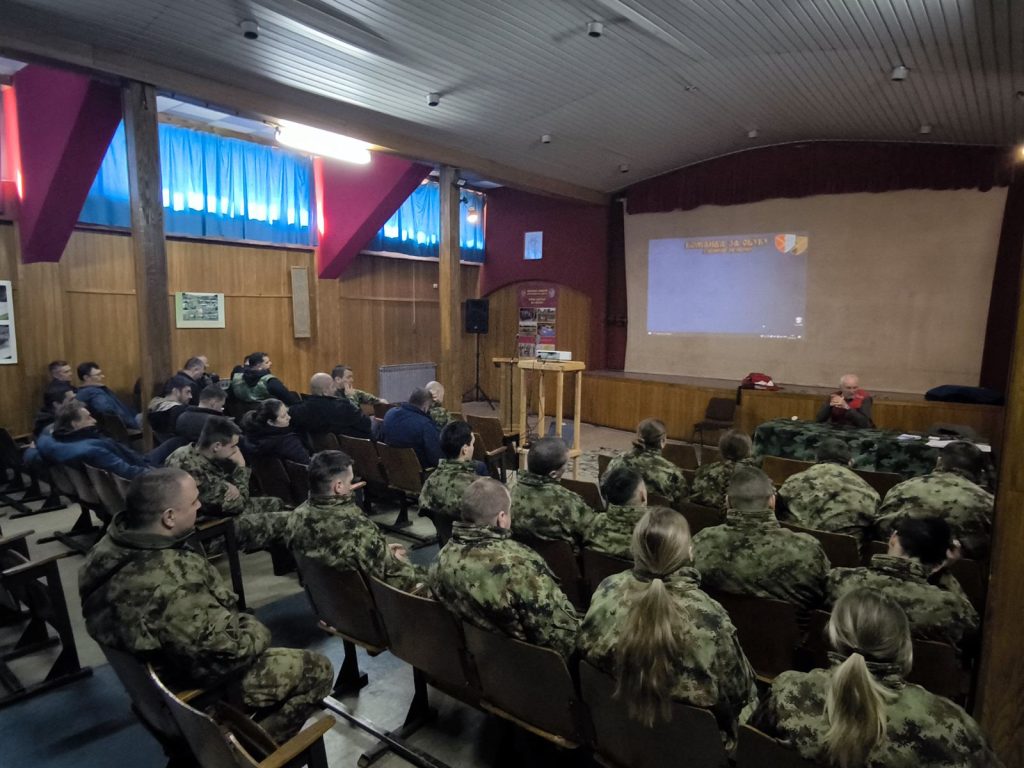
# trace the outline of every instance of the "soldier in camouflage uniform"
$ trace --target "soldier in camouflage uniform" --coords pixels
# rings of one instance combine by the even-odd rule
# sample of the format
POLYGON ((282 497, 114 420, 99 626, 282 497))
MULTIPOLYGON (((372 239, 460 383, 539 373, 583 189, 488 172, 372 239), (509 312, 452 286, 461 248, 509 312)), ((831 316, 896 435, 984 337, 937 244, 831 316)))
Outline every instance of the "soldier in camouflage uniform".
POLYGON ((639 473, 629 468, 621 467, 611 468, 606 472, 601 485, 602 494, 608 504, 605 511, 594 515, 586 532, 583 545, 588 549, 630 560, 634 528, 646 512, 647 496, 645 485, 639 473))
POLYGON ((855 765, 897 768, 943 768, 951 766, 1001 767, 976 722, 955 704, 903 679, 911 667, 912 646, 905 615, 891 600, 863 588, 848 593, 834 609, 829 627, 832 669, 817 669, 807 673, 786 671, 774 679, 769 694, 750 721, 753 726, 782 741, 815 765, 855 765), (831 734, 866 733, 865 739, 845 744, 831 734), (833 708, 826 705, 830 697, 846 705, 833 708))
POLYGON ((921 516, 940 516, 948 522, 955 536, 960 542, 964 556, 974 559, 986 559, 989 552, 994 496, 981 487, 984 463, 981 451, 971 443, 956 441, 941 449, 935 469, 928 475, 912 478, 891 488, 881 504, 875 530, 881 539, 887 537, 897 521, 906 515, 921 516))
POLYGON ((431 404, 428 410, 428 414, 431 419, 437 426, 439 430, 444 428, 448 424, 454 420, 451 415, 443 405, 444 395, 445 391, 443 385, 436 381, 431 381, 426 385, 425 389, 430 393, 432 400, 431 404))
POLYGON ((637 525, 632 549, 633 569, 607 577, 596 590, 576 641, 582 658, 618 679, 621 694, 635 718, 650 726, 659 713, 637 704, 645 699, 671 699, 713 711, 725 736, 734 737, 737 723, 743 721, 757 702, 754 673, 739 644, 733 624, 725 610, 700 589, 700 573, 691 565, 689 528, 683 516, 666 508, 651 508, 637 525), (657 664, 664 659, 670 660, 670 671, 663 690, 651 690, 653 675, 642 664, 657 664), (668 601, 645 599, 655 590, 666 593, 668 601))
POLYGON ((246 551, 255 551, 281 541, 289 512, 282 512, 282 500, 271 497, 251 497, 249 490, 250 469, 246 465, 238 445, 241 431, 237 425, 227 418, 212 416, 206 421, 198 442, 177 449, 167 458, 166 465, 184 470, 190 474, 198 485, 205 515, 216 517, 234 517, 239 546, 246 551))
POLYGON ((759 461, 751 456, 752 445, 749 436, 737 430, 729 430, 721 436, 719 441, 720 461, 702 465, 697 469, 693 480, 690 501, 705 506, 724 510, 726 506, 726 493, 729 482, 734 472, 741 466, 759 466, 759 461))
POLYGON ((866 588, 887 595, 902 608, 908 618, 912 635, 917 639, 941 641, 960 648, 974 640, 979 626, 978 615, 952 574, 940 571, 937 575, 938 585, 928 580, 945 562, 954 544, 948 524, 940 518, 906 517, 899 522, 890 540, 888 554, 873 556, 868 567, 836 568, 829 573, 827 598, 830 605, 851 589, 866 588))
POLYGON ((470 484, 479 477, 477 463, 472 459, 475 442, 475 437, 469 424, 463 421, 453 421, 441 430, 439 440, 443 459, 436 470, 429 474, 423 485, 419 499, 420 510, 430 510, 433 514, 433 520, 443 546, 450 534, 452 523, 461 519, 462 496, 470 484))
POLYGON ((531 446, 527 461, 527 471, 520 472, 518 481, 511 491, 512 504, 515 514, 513 529, 516 536, 524 535, 542 539, 567 541, 578 548, 594 515, 593 511, 579 495, 559 484, 569 459, 568 447, 561 438, 550 437, 537 439, 531 446))
POLYGON ((527 547, 510 539, 510 495, 502 484, 490 478, 478 478, 467 490, 463 498, 462 521, 454 523, 452 540, 439 552, 432 588, 439 601, 456 616, 482 629, 499 632, 513 638, 552 649, 567 658, 572 654, 579 625, 579 617, 541 556, 527 547))
POLYGON ((332 374, 338 389, 338 396, 347 398, 353 405, 359 408, 363 405, 373 405, 379 403, 387 403, 387 401, 367 392, 354 388, 354 374, 351 368, 340 363, 332 369, 332 374))
POLYGON ((191 549, 186 541, 193 529, 200 498, 194 481, 185 471, 164 467, 135 478, 129 490, 126 511, 117 516, 100 542, 90 551, 79 575, 79 588, 88 632, 99 644, 121 650, 155 666, 163 681, 173 688, 210 688, 225 683, 240 686, 243 702, 263 716, 262 725, 280 742, 295 734, 332 688, 332 663, 318 652, 270 647, 270 630, 249 614, 237 610, 237 599, 205 557, 191 549))
POLYGON ((816 456, 817 464, 788 478, 778 490, 776 515, 803 527, 853 536, 861 546, 870 541, 880 498, 878 493, 862 478, 849 468, 851 456, 849 447, 840 440, 830 439, 819 443, 816 456))
POLYGON ((744 467, 735 472, 728 488, 728 506, 725 524, 702 529, 693 539, 694 565, 700 571, 706 589, 782 600, 792 603, 804 612, 817 608, 822 603, 829 562, 818 541, 808 534, 799 533, 780 527, 774 515, 774 495, 770 479, 759 469, 744 467))
POLYGON ((426 573, 407 561, 404 547, 398 544, 389 545, 375 524, 369 520, 353 499, 353 478, 352 459, 340 451, 317 452, 312 458, 309 467, 310 498, 289 515, 285 531, 286 542, 292 551, 339 570, 354 569, 379 578, 398 588, 411 592, 416 591, 427 579, 426 573))
POLYGON ((638 427, 636 439, 630 452, 614 457, 609 464, 607 471, 623 466, 639 472, 644 481, 648 493, 659 495, 667 499, 670 505, 677 507, 689 496, 688 482, 680 467, 663 457, 661 453, 667 440, 667 433, 663 423, 655 419, 645 419, 638 427))

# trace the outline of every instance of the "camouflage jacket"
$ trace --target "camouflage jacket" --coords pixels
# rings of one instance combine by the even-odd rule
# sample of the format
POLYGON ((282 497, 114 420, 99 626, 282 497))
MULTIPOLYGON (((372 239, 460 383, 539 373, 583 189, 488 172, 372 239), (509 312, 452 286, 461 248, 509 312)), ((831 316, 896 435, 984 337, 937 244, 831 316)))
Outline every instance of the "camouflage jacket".
POLYGON ((745 466, 759 466, 759 460, 751 457, 736 462, 725 460, 702 465, 697 469, 693 481, 690 501, 697 504, 724 510, 726 506, 726 491, 733 474, 738 468, 745 466))
POLYGON ((381 399, 370 393, 357 389, 353 389, 351 393, 347 393, 339 391, 338 395, 347 398, 352 404, 358 408, 365 404, 372 405, 382 402, 381 399))
POLYGON ((367 575, 373 575, 402 590, 413 591, 427 579, 426 573, 421 569, 392 555, 383 535, 348 495, 335 497, 312 497, 288 515, 284 537, 290 549, 338 570, 356 569, 367 575))
POLYGON ((515 533, 551 540, 564 540, 576 546, 580 545, 594 515, 593 511, 579 495, 561 485, 556 479, 521 470, 517 484, 511 490, 512 523, 515 533))
POLYGON ((680 468, 663 456, 659 450, 634 447, 630 452, 618 455, 610 461, 607 471, 623 466, 633 469, 643 477, 649 494, 653 493, 665 497, 671 504, 676 505, 687 499, 689 492, 687 479, 680 468))
POLYGON ((823 599, 829 562, 818 541, 808 534, 800 533, 780 527, 771 509, 757 511, 728 510, 725 524, 702 529, 693 539, 693 564, 701 572, 706 588, 736 594, 745 594, 787 601, 806 611, 818 607, 823 599))
POLYGON ((475 463, 471 461, 442 460, 437 469, 430 474, 423 485, 419 499, 419 506, 448 515, 455 520, 461 519, 461 498, 467 487, 479 477, 476 473, 475 463))
MULTIPOLYGON (((880 683, 893 692, 894 698, 885 705, 885 732, 868 755, 865 768, 943 768, 951 766, 979 768, 993 768, 1002 765, 988 746, 978 725, 964 710, 946 698, 932 694, 919 686, 906 683, 895 666, 869 662, 868 668, 880 683)), ((775 678, 768 695, 751 720, 751 725, 787 743, 804 758, 818 765, 830 765, 824 737, 830 726, 825 710, 831 670, 817 669, 808 673, 787 671, 775 678)))
POLYGON ((271 632, 252 615, 237 610, 237 598, 206 559, 179 540, 124 529, 120 517, 115 519, 100 542, 91 549, 79 574, 79 588, 87 630, 96 641, 152 662, 173 686, 197 685, 204 687, 250 665, 269 645, 271 632))
POLYGON ((880 498, 878 493, 864 480, 849 468, 831 462, 817 464, 788 478, 777 492, 785 501, 791 522, 807 528, 853 536, 862 544, 870 540, 880 498))
POLYGON ((609 505, 605 512, 595 514, 584 539, 584 547, 616 557, 632 560, 633 556, 631 549, 633 531, 636 525, 647 511, 647 507, 616 505, 609 505))
POLYGON ((458 617, 482 629, 501 632, 513 638, 552 649, 569 658, 573 651, 580 619, 541 556, 527 547, 511 539, 509 530, 457 522, 453 526, 453 537, 439 553, 432 588, 439 601, 458 617))
POLYGON ((439 403, 433 402, 428 411, 428 415, 437 426, 439 430, 444 428, 446 425, 454 420, 450 413, 444 406, 439 403))
POLYGON ((887 538, 896 523, 907 511, 919 516, 940 516, 947 521, 962 545, 964 557, 984 560, 988 555, 994 499, 993 495, 956 472, 936 470, 929 474, 907 480, 889 490, 879 510, 879 517, 876 522, 876 531, 880 538, 887 538))
POLYGON ((179 447, 167 457, 165 462, 166 466, 179 468, 189 473, 195 481, 199 490, 199 498, 202 505, 201 514, 226 516, 242 514, 247 509, 250 499, 250 481, 251 469, 228 462, 215 463, 201 454, 194 444, 179 447), (239 490, 239 496, 231 501, 224 500, 230 483, 239 490))
MULTIPOLYGON (((672 659, 673 675, 672 698, 689 705, 710 709, 716 716, 723 731, 733 735, 743 708, 756 704, 755 674, 741 648, 733 625, 726 611, 714 600, 699 589, 700 575, 695 568, 684 567, 663 579, 677 614, 677 631, 685 634, 685 642, 681 643, 680 654, 672 659)), ((641 583, 632 570, 607 577, 597 589, 581 626, 577 646, 583 659, 614 676, 616 672, 616 655, 623 621, 630 607, 638 597, 641 583)))
POLYGON ((868 567, 848 568, 835 568, 829 574, 827 599, 830 606, 845 592, 862 587, 886 594, 899 604, 906 614, 914 637, 925 640, 936 640, 958 646, 975 635, 979 626, 979 617, 954 577, 946 573, 943 583, 945 588, 929 583, 927 570, 918 562, 904 557, 878 554, 873 556, 868 567))

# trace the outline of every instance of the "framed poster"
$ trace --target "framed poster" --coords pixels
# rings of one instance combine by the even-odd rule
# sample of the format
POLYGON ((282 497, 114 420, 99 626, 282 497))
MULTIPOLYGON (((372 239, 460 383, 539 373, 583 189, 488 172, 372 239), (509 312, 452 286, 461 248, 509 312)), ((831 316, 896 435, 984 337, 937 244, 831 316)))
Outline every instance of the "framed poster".
POLYGON ((17 353, 12 285, 10 281, 0 281, 0 364, 17 364, 17 353))
POLYGON ((176 328, 225 328, 224 293, 207 293, 179 292, 175 294, 176 328))
POLYGON ((543 256, 543 231, 524 232, 524 260, 540 260, 543 256))

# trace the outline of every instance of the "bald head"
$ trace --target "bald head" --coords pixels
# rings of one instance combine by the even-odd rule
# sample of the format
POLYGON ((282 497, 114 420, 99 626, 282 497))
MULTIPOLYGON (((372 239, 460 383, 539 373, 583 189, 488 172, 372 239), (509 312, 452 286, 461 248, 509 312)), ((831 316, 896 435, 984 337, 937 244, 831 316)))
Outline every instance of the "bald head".
POLYGON ((443 403, 445 391, 443 385, 436 381, 431 381, 426 384, 425 388, 430 394, 435 403, 443 403))
POLYGON ((328 396, 333 396, 336 392, 337 387, 335 382, 330 374, 323 372, 318 372, 313 375, 310 380, 310 391, 313 395, 328 396))
POLYGON ((840 388, 844 395, 852 395, 859 387, 859 378, 856 374, 848 373, 842 376, 840 380, 840 388))

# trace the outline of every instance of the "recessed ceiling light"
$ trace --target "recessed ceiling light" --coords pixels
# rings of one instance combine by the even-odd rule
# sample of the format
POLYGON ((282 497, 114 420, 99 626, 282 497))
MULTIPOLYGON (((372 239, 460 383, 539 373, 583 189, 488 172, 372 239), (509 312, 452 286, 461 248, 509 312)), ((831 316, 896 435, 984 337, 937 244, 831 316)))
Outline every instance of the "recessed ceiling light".
POLYGON ((901 82, 907 79, 909 72, 909 68, 902 64, 895 65, 890 73, 890 80, 897 82, 901 82))

